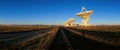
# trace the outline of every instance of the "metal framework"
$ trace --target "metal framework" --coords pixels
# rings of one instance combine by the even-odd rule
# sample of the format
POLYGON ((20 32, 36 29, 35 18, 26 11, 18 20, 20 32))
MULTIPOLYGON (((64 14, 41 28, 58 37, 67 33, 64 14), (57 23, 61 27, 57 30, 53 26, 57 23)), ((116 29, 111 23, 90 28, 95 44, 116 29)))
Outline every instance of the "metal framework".
POLYGON ((76 16, 80 17, 81 19, 82 17, 82 21, 81 25, 84 26, 89 26, 89 24, 88 23, 90 15, 94 12, 92 10, 88 11, 86 11, 88 10, 84 8, 86 7, 82 7, 82 8, 81 12, 76 14, 76 16))

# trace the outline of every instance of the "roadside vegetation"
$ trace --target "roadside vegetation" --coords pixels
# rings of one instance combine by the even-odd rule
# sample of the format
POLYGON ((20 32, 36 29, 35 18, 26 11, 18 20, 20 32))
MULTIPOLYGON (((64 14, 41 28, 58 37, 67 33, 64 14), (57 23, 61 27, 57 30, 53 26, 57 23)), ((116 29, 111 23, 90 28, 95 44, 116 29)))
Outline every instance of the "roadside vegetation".
POLYGON ((45 28, 49 28, 49 26, 47 25, 0 25, 0 33, 13 32, 14 32, 27 31, 40 29, 45 28))
POLYGON ((73 30, 78 31, 78 35, 79 34, 87 38, 98 41, 104 43, 113 45, 120 46, 120 25, 111 25, 113 26, 109 25, 105 25, 101 26, 94 26, 84 27, 80 26, 78 27, 68 27, 73 30))

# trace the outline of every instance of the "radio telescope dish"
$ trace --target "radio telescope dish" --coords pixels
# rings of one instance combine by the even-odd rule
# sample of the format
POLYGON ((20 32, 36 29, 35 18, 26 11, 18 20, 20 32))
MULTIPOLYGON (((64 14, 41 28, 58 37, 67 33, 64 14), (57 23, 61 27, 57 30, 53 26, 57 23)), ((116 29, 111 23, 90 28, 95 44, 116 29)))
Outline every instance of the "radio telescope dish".
POLYGON ((76 14, 76 16, 80 17, 81 19, 82 17, 82 24, 81 25, 85 26, 89 26, 88 22, 89 20, 89 16, 94 12, 92 10, 88 11, 84 8, 86 7, 82 7, 81 12, 76 14))
POLYGON ((64 25, 65 26, 74 26, 75 25, 74 20, 75 22, 75 18, 71 18, 65 22, 64 25))

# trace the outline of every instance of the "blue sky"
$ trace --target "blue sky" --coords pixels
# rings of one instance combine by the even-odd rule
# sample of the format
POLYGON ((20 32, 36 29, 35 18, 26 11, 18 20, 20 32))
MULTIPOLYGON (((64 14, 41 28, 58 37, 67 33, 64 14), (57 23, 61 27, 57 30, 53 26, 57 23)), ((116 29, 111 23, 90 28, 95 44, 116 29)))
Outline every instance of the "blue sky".
POLYGON ((81 7, 84 6, 85 6, 87 10, 94 10, 94 13, 91 15, 89 23, 92 24, 120 24, 120 0, 0 0, 0 24, 62 24, 71 17, 75 18, 76 19, 75 22, 80 24, 81 23, 81 19, 79 17, 75 16, 75 14, 81 11, 81 7))

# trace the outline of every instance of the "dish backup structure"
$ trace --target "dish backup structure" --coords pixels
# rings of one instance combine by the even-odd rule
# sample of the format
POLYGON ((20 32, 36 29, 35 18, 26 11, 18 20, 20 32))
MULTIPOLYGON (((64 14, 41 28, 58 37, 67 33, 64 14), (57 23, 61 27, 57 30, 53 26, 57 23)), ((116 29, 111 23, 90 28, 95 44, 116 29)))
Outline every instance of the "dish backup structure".
POLYGON ((90 24, 88 24, 88 23, 90 16, 93 12, 92 10, 87 11, 84 6, 83 8, 82 6, 82 8, 81 12, 76 14, 76 16, 80 17, 81 19, 82 17, 82 21, 81 25, 84 26, 90 26, 90 24))
POLYGON ((74 23, 75 19, 76 18, 71 18, 65 22, 64 25, 65 26, 75 26, 75 21, 74 23))

